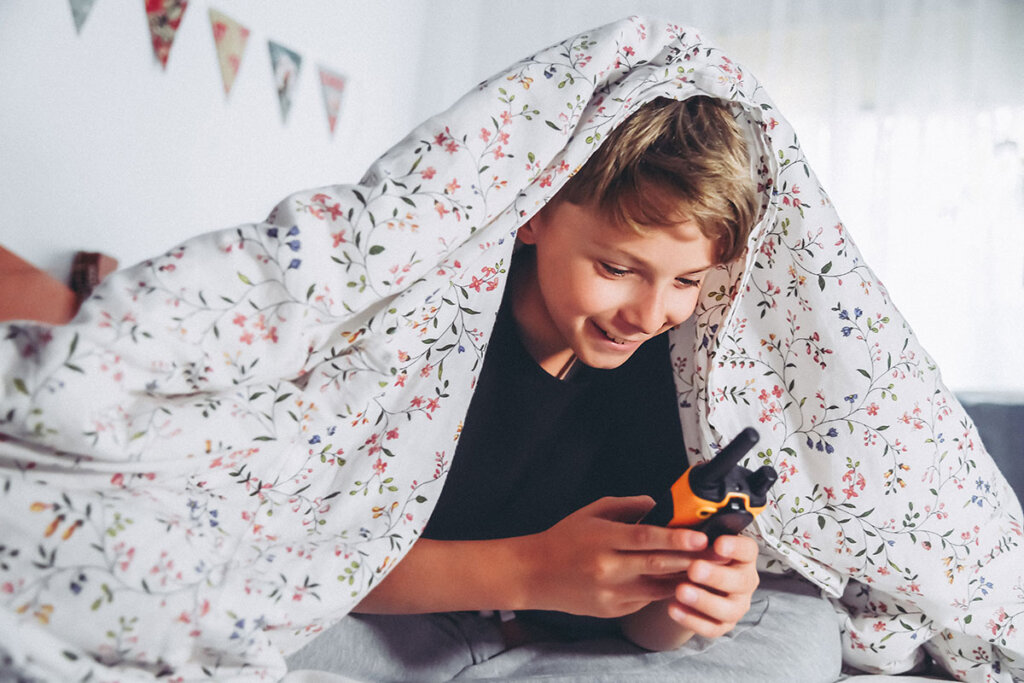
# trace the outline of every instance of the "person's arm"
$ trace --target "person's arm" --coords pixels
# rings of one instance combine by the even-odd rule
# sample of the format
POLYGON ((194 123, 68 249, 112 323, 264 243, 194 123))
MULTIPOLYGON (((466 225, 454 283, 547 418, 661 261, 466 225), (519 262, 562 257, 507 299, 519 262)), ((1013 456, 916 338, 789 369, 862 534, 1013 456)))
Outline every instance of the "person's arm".
POLYGON ((619 620, 623 635, 637 645, 649 650, 661 651, 679 648, 695 635, 716 638, 728 633, 749 610, 752 595, 759 582, 756 566, 758 547, 754 540, 742 536, 723 536, 715 540, 713 550, 703 559, 694 559, 686 573, 686 578, 676 586, 674 593, 669 599, 659 600, 619 620))
POLYGON ((544 532, 515 538, 481 541, 438 541, 421 538, 392 572, 360 602, 355 611, 366 613, 422 613, 439 611, 544 609, 602 617, 617 617, 634 612, 651 602, 673 596, 681 574, 691 566, 693 554, 705 549, 705 535, 686 529, 670 529, 634 523, 652 507, 654 501, 646 496, 626 498, 603 498, 573 513, 544 532))

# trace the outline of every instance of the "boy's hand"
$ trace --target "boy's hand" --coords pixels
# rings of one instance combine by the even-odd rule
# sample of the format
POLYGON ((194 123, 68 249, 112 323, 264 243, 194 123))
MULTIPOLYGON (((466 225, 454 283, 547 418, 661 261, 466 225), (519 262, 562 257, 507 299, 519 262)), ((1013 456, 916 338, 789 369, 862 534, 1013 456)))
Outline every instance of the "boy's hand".
POLYGON ((728 633, 749 610, 752 596, 759 583, 759 578, 756 568, 758 546, 752 538, 735 535, 725 535, 716 539, 708 558, 695 560, 687 571, 687 579, 677 586, 673 600, 668 603, 668 615, 683 627, 707 638, 716 638, 728 633))
POLYGON ((710 638, 717 638, 731 631, 750 608, 752 595, 759 583, 756 562, 758 547, 754 540, 745 536, 726 535, 718 538, 701 559, 693 559, 685 577, 676 587, 671 599, 652 604, 622 620, 623 634, 636 644, 651 650, 669 650, 681 646, 695 634, 710 638))
POLYGON ((653 506, 654 500, 647 496, 620 498, 606 497, 578 510, 545 531, 528 536, 480 541, 419 540, 396 568, 359 604, 355 611, 371 613, 418 613, 460 610, 498 609, 507 610, 532 609, 553 610, 600 617, 633 616, 644 607, 658 608, 659 632, 677 634, 685 628, 704 634, 728 630, 744 614, 758 578, 752 564, 758 549, 752 540, 733 536, 718 539, 715 553, 707 549, 707 536, 697 531, 636 524, 653 506), (696 602, 685 603, 690 588, 696 590, 696 602))
MULTIPOLYGON (((669 598, 684 587, 679 581, 706 547, 707 539, 703 534, 687 529, 672 529, 634 523, 653 507, 653 500, 646 496, 623 498, 603 498, 573 513, 546 531, 524 538, 527 565, 531 567, 527 601, 532 609, 546 609, 602 617, 615 617, 635 612, 653 601, 669 598)), ((704 566, 701 575, 710 583, 685 585, 698 591, 698 602, 691 606, 678 605, 688 620, 695 619, 687 610, 699 615, 704 607, 728 617, 738 611, 738 605, 726 610, 707 595, 704 586, 721 586, 727 589, 744 587, 748 582, 737 567, 720 573, 716 563, 701 560, 698 566, 704 566)), ((731 561, 731 557, 723 557, 716 562, 731 561)))

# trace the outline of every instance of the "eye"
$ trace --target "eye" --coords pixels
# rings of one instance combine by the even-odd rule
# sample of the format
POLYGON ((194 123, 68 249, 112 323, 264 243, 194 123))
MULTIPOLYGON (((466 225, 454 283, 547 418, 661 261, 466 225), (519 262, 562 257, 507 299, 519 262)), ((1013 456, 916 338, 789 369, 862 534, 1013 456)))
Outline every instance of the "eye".
POLYGON ((701 281, 688 278, 679 277, 676 281, 680 284, 686 287, 701 287, 701 281))
POLYGON ((624 269, 618 268, 607 263, 601 262, 600 265, 603 271, 607 274, 613 277, 623 277, 629 273, 629 269, 624 269))

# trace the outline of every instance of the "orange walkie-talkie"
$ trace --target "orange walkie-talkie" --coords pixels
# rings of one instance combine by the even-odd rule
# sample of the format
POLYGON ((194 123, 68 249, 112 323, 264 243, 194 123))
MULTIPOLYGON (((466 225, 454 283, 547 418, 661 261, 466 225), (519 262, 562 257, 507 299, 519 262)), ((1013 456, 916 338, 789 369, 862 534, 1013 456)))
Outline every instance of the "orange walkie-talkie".
POLYGON ((766 507, 768 491, 777 479, 777 472, 768 464, 752 472, 737 463, 757 442, 760 437, 755 429, 747 427, 710 461, 688 468, 668 491, 657 499, 655 507, 644 517, 643 523, 674 527, 689 527, 707 534, 709 543, 720 535, 737 533, 748 525, 766 507))

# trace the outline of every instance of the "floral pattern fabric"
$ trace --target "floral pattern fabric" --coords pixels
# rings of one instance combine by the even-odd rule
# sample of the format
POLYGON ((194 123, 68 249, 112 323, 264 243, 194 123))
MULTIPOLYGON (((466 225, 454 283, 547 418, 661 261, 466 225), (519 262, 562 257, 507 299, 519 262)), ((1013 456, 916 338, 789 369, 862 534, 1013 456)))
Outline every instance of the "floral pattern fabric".
POLYGON ((651 98, 709 95, 729 100, 750 136, 764 211, 743 261, 712 273, 693 321, 672 332, 673 358, 690 459, 708 459, 723 441, 752 423, 763 436, 748 464, 772 463, 782 475, 755 527, 768 570, 795 570, 824 588, 843 614, 845 659, 868 671, 904 671, 927 651, 961 680, 1009 680, 1023 676, 1024 638, 1016 626, 1024 609, 1020 505, 989 457, 969 419, 859 253, 803 156, 796 135, 754 78, 691 28, 636 17, 567 39, 486 81, 448 111, 426 122, 374 164, 358 185, 326 187, 289 196, 264 222, 202 235, 106 280, 68 326, 5 324, 0 347, 0 656, 16 671, 52 679, 272 679, 284 674, 283 657, 348 612, 414 544, 443 485, 502 293, 516 229, 549 199, 622 119, 651 98))

